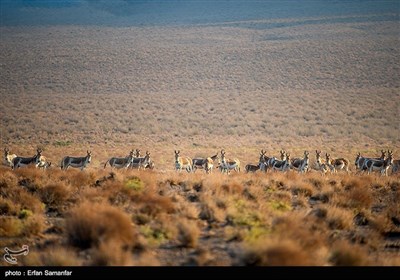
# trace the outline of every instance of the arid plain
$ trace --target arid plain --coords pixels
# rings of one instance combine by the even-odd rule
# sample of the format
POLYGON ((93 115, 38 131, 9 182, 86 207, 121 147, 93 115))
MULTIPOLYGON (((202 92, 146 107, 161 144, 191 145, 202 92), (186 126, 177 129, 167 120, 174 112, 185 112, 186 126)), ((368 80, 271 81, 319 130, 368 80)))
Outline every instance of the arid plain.
POLYGON ((195 25, 130 27, 64 26, 53 27, 2 27, 0 44, 1 148, 8 147, 12 153, 31 157, 39 146, 53 165, 47 170, 24 169, 13 171, 7 167, 0 168, 0 226, 1 246, 16 247, 29 243, 30 255, 20 259, 22 265, 399 265, 400 178, 398 173, 383 177, 378 174, 356 175, 354 161, 357 153, 367 156, 380 156, 380 150, 393 150, 395 159, 400 158, 400 48, 397 21, 377 21, 372 14, 369 18, 355 18, 351 21, 338 17, 245 21, 195 25), (305 175, 296 172, 243 174, 245 163, 257 163, 261 148, 272 156, 278 156, 282 148, 299 158, 305 150, 310 151, 312 167, 316 149, 349 159, 351 172, 324 175, 314 170, 305 175), (209 156, 224 149, 229 157, 238 157, 243 165, 240 174, 206 174, 200 170, 193 174, 174 172, 174 149, 187 156, 209 156), (111 156, 125 156, 135 148, 150 152, 156 167, 151 171, 112 171, 102 167, 111 156), (84 156, 87 149, 93 152, 93 160, 85 171, 61 171, 59 165, 63 155, 84 156))

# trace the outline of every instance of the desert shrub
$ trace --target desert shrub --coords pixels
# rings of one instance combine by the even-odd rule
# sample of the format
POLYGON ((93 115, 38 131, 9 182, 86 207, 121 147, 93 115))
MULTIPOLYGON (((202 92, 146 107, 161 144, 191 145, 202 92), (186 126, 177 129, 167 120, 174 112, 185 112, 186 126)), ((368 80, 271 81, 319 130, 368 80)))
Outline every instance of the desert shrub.
POLYGON ((129 177, 125 182, 125 186, 129 189, 131 189, 137 191, 142 191, 144 187, 144 183, 139 178, 135 176, 136 177, 129 177))
POLYGON ((3 192, 5 189, 13 187, 18 185, 18 179, 15 173, 9 170, 9 167, 6 171, 2 170, 1 169, 0 176, 0 194, 3 194, 3 192))
POLYGON ((178 223, 178 239, 180 243, 181 246, 190 248, 194 248, 197 246, 198 240, 200 233, 199 228, 198 228, 196 223, 195 222, 187 221, 182 221, 178 223))
POLYGON ((284 201, 280 201, 274 200, 272 201, 270 201, 269 204, 272 209, 279 211, 287 211, 292 209, 291 204, 288 203, 284 201))
POLYGON ((323 189, 322 188, 325 184, 325 182, 321 179, 313 177, 312 177, 308 179, 308 181, 315 189, 319 190, 323 189))
POLYGON ((158 194, 152 194, 144 193, 135 199, 136 202, 140 203, 139 209, 140 212, 148 215, 154 217, 160 214, 161 213, 167 213, 171 214, 175 212, 176 208, 174 204, 170 198, 157 195, 158 194))
POLYGON ((292 186, 291 187, 291 191, 293 195, 301 195, 306 197, 310 197, 313 193, 313 191, 314 191, 312 186, 308 184, 304 183, 297 183, 292 186))
POLYGON ((40 197, 42 202, 46 204, 49 208, 58 208, 67 200, 70 195, 70 193, 68 189, 68 187, 61 183, 57 184, 54 184, 48 185, 44 187, 40 190, 40 197))
POLYGON ((44 209, 44 206, 37 196, 26 192, 25 190, 16 190, 15 195, 13 199, 14 202, 20 204, 21 208, 30 210, 35 213, 42 213, 44 209))
POLYGON ((39 250, 31 250, 28 255, 23 258, 18 259, 18 262, 25 266, 77 266, 82 265, 82 261, 78 257, 77 253, 71 248, 65 247, 58 245, 51 245, 46 247, 39 250))
POLYGON ((17 237, 21 235, 23 231, 23 224, 21 220, 15 217, 0 217, 0 236, 5 237, 17 237))
POLYGON ((221 209, 217 207, 211 199, 208 200, 203 198, 200 205, 200 211, 198 216, 200 220, 205 220, 210 223, 217 222, 221 222, 224 218, 224 213, 221 209))
POLYGON ((100 243, 98 247, 94 249, 91 260, 91 265, 96 266, 127 266, 132 265, 132 256, 130 252, 127 248, 121 247, 121 245, 118 241, 114 240, 108 240, 108 241, 100 243))
POLYGON ((23 235, 28 237, 38 235, 44 231, 45 227, 45 220, 42 215, 36 214, 34 214, 23 220, 23 229, 22 231, 23 235))
POLYGON ((138 214, 134 214, 132 218, 135 224, 140 225, 148 224, 152 219, 152 217, 146 214, 142 213, 136 213, 138 214))
POLYGON ((14 171, 19 178, 19 184, 26 187, 32 191, 34 191, 38 188, 40 188, 40 182, 44 181, 45 180, 47 175, 41 170, 37 168, 30 166, 26 168, 20 168, 14 171), (20 183, 24 181, 25 179, 26 183, 26 186, 20 183))
POLYGON ((337 229, 339 230, 350 229, 352 225, 353 221, 353 216, 351 212, 345 209, 337 207, 331 206, 333 207, 325 208, 328 210, 327 214, 327 218, 326 220, 328 225, 330 229, 337 229))
POLYGON ((63 147, 70 146, 73 142, 69 140, 65 141, 59 140, 55 141, 53 143, 54 146, 59 147, 63 147))
POLYGON ((356 188, 349 191, 347 195, 348 202, 347 202, 350 207, 355 208, 363 208, 367 209, 371 206, 373 199, 372 195, 370 191, 367 187, 363 187, 365 188, 356 188))
POLYGON ((351 178, 345 177, 342 181, 341 183, 345 191, 348 191, 352 189, 360 189, 364 185, 363 178, 351 178))
POLYGON ((369 265, 368 257, 368 253, 360 248, 359 246, 350 245, 350 244, 342 242, 343 243, 335 244, 332 248, 329 260, 333 265, 338 266, 362 266, 369 265))
POLYGON ((361 180, 351 180, 350 183, 347 183, 344 190, 338 192, 333 195, 333 201, 338 205, 342 207, 346 207, 358 209, 366 209, 370 208, 373 201, 372 193, 368 186, 364 185, 361 180))
POLYGON ((78 189, 86 186, 90 186, 96 182, 95 176, 93 173, 80 171, 80 169, 74 169, 70 168, 66 171, 64 171, 65 175, 65 179, 63 179, 75 188, 79 188, 78 189))
POLYGON ((212 253, 208 249, 204 248, 197 248, 192 254, 184 265, 193 266, 214 266, 218 265, 215 258, 212 253))
POLYGON ((29 210, 24 210, 26 211, 22 212, 26 214, 20 214, 21 219, 14 217, 0 217, 0 236, 7 237, 16 237, 25 236, 27 237, 37 235, 41 233, 44 230, 45 226, 44 218, 40 215, 36 214, 32 214, 29 210))
POLYGON ((48 248, 43 252, 41 252, 40 257, 43 266, 78 266, 82 264, 78 257, 76 253, 72 248, 64 247, 52 247, 52 246, 48 248))
POLYGON ((26 219, 34 214, 33 213, 31 210, 23 209, 19 212, 18 217, 20 219, 26 219))
POLYGON ((170 234, 165 227, 164 229, 161 224, 158 223, 154 224, 149 224, 143 225, 139 227, 139 231, 145 238, 150 246, 158 246, 163 243, 167 241, 169 239, 170 235, 170 234))
POLYGON ((242 265, 261 266, 306 266, 318 264, 318 260, 314 260, 311 256, 308 255, 302 247, 293 240, 288 240, 264 240, 244 250, 243 255, 239 259, 238 264, 242 265))
POLYGON ((19 204, 13 203, 11 200, 0 197, 0 215, 4 215, 8 216, 11 215, 16 215, 20 210, 19 204))
POLYGON ((100 242, 105 242, 109 240, 115 240, 124 245, 131 246, 134 240, 134 234, 130 219, 127 215, 116 208, 106 205, 102 205, 91 203, 84 203, 72 210, 69 216, 66 220, 66 231, 68 242, 72 245, 81 248, 87 248, 99 246, 100 242))
POLYGON ((40 185, 32 179, 30 178, 24 178, 20 180, 19 179, 18 185, 25 188, 28 192, 33 193, 34 193, 40 189, 40 185))
POLYGON ((234 181, 228 184, 224 184, 221 186, 221 190, 222 190, 227 194, 238 194, 243 193, 244 190, 244 186, 234 181))

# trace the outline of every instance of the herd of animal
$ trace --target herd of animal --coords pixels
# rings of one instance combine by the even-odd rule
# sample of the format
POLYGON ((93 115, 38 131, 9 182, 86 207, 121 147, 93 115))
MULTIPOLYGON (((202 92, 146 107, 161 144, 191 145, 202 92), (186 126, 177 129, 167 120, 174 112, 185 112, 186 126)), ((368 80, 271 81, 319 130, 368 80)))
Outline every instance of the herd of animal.
MULTIPOLYGON (((26 166, 33 165, 38 168, 46 169, 50 167, 51 163, 46 157, 42 155, 43 149, 38 148, 35 155, 31 157, 21 157, 14 154, 11 154, 8 148, 4 148, 4 164, 11 167, 13 169, 26 166)), ((146 155, 143 157, 140 156, 140 150, 136 148, 136 153, 132 150, 127 157, 119 158, 121 157, 113 157, 106 161, 104 168, 106 168, 107 162, 111 167, 118 168, 135 168, 139 169, 154 168, 154 164, 150 158, 150 153, 146 151, 146 155)), ((60 165, 61 169, 64 170, 68 169, 70 167, 79 168, 82 170, 88 166, 91 161, 92 155, 91 151, 88 150, 86 156, 82 157, 78 157, 66 156, 62 158, 60 165)))
MULTIPOLYGON (((291 154, 282 149, 280 152, 280 158, 266 156, 266 151, 261 150, 259 157, 259 162, 256 164, 246 164, 245 169, 246 173, 259 171, 266 172, 270 170, 284 172, 290 170, 296 170, 301 173, 305 173, 312 169, 323 172, 321 174, 331 173, 335 173, 341 170, 350 173, 350 161, 345 158, 332 158, 330 154, 325 153, 325 162, 323 162, 321 155, 321 151, 315 150, 315 156, 316 160, 313 168, 310 164, 310 155, 308 151, 304 151, 303 158, 291 158, 291 154)), ((206 173, 210 173, 215 165, 222 173, 228 173, 232 170, 240 172, 240 161, 236 158, 228 159, 225 155, 225 151, 221 149, 220 157, 216 154, 207 158, 193 158, 180 156, 180 151, 175 151, 175 170, 185 170, 188 172, 194 172, 198 169, 204 169, 206 173)), ((400 160, 393 160, 393 151, 386 151, 382 150, 379 158, 362 157, 358 152, 354 163, 357 171, 370 173, 373 171, 378 171, 383 175, 388 176, 388 168, 392 167, 392 174, 400 170, 400 160)))
MULTIPOLYGON (((331 173, 335 173, 341 170, 350 173, 350 161, 345 158, 332 158, 330 154, 325 153, 325 161, 322 160, 321 151, 315 150, 315 157, 316 161, 314 166, 310 166, 310 155, 308 151, 304 151, 303 158, 291 158, 291 154, 281 149, 279 159, 275 157, 266 155, 266 151, 261 150, 258 164, 247 164, 245 167, 245 172, 254 172, 258 171, 267 172, 270 170, 284 172, 290 170, 296 170, 301 173, 305 173, 313 169, 322 172, 322 174, 331 173)), ((194 172, 198 169, 203 169, 207 174, 212 172, 214 168, 218 169, 223 173, 229 173, 233 170, 240 173, 241 165, 240 160, 236 158, 227 158, 224 149, 212 156, 203 158, 199 157, 193 158, 186 156, 181 156, 180 150, 175 150, 175 170, 180 171, 194 172)), ((357 171, 370 173, 376 170, 387 177, 390 166, 392 169, 392 174, 400 171, 400 160, 394 160, 392 151, 387 151, 381 150, 381 156, 374 158, 361 156, 358 152, 354 163, 357 171)), ((139 169, 154 169, 154 163, 148 150, 143 158, 139 149, 131 150, 127 157, 112 157, 105 162, 104 169, 108 165, 113 168, 122 169, 134 168, 139 169)), ((8 148, 4 148, 4 164, 9 166, 13 169, 30 165, 44 169, 49 168, 51 164, 46 157, 42 155, 43 150, 39 148, 34 156, 30 157, 23 157, 11 154, 8 148)), ((76 157, 66 156, 62 158, 60 165, 61 169, 65 170, 71 167, 83 169, 91 162, 92 154, 88 149, 86 156, 82 157, 76 157)))

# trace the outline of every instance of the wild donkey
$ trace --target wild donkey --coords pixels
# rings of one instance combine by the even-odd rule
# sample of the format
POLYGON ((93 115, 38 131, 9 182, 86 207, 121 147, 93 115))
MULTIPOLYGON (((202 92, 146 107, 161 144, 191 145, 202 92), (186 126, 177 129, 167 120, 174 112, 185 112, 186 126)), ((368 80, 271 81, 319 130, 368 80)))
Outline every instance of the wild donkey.
POLYGON ((36 168, 40 162, 41 152, 42 154, 42 149, 38 148, 37 150, 37 154, 32 157, 18 157, 20 156, 15 157, 12 161, 12 169, 23 167, 33 164, 34 164, 36 168))
POLYGON ((288 170, 290 170, 291 166, 290 155, 290 153, 285 153, 284 158, 283 160, 278 160, 274 161, 273 166, 273 170, 281 171, 284 172, 288 170))
POLYGON ((387 158, 384 160, 368 160, 365 164, 368 169, 368 174, 369 174, 373 171, 380 171, 381 175, 383 175, 387 176, 387 171, 389 168, 393 163, 393 153, 392 151, 388 151, 388 158, 387 158))
POLYGON ((253 164, 247 164, 245 167, 245 169, 246 173, 251 172, 255 172, 258 170, 266 171, 266 157, 265 155, 266 151, 262 150, 261 150, 259 159, 259 163, 257 165, 253 164))
POLYGON ((203 169, 207 172, 205 173, 209 173, 211 172, 214 165, 214 162, 219 159, 218 155, 218 151, 216 154, 210 157, 204 158, 193 158, 192 163, 193 161, 193 172, 194 172, 198 169, 203 169))
POLYGON ((308 151, 304 151, 304 157, 302 158, 295 158, 291 160, 291 168, 294 169, 295 169, 302 173, 307 172, 309 168, 309 153, 308 151))
POLYGON ((44 156, 40 156, 38 165, 36 166, 41 169, 46 169, 50 167, 51 166, 51 162, 47 160, 48 159, 44 156))
POLYGON ((69 167, 80 168, 82 172, 83 170, 91 161, 92 153, 88 149, 87 154, 85 157, 73 157, 67 156, 62 159, 61 164, 61 169, 63 170, 67 170, 69 167))
MULTIPOLYGON (((329 163, 332 166, 334 174, 335 172, 336 174, 338 170, 345 170, 348 174, 349 172, 349 160, 345 158, 338 158, 336 159, 331 159, 329 163)), ((330 158, 330 153, 329 156, 330 158)))
POLYGON ((308 171, 309 169, 309 153, 308 151, 304 151, 304 158, 300 160, 300 164, 298 170, 300 173, 304 173, 308 171))
MULTIPOLYGON (((262 169, 265 169, 265 171, 268 171, 268 169, 272 169, 273 171, 273 167, 275 163, 275 162, 280 161, 275 157, 266 157, 265 160, 265 166, 262 166, 262 169)), ((286 151, 284 150, 280 150, 280 160, 283 161, 286 159, 286 151)))
POLYGON ((178 171, 182 171, 182 169, 185 169, 188 173, 193 171, 193 162, 191 158, 189 157, 181 157, 180 154, 180 150, 176 151, 177 150, 174 150, 175 156, 175 169, 178 171))
POLYGON ((146 155, 143 157, 135 157, 132 159, 131 164, 130 163, 131 168, 136 168, 139 170, 141 169, 139 168, 145 169, 149 167, 147 166, 151 166, 152 162, 150 158, 150 152, 146 151, 146 155))
POLYGON ((124 157, 125 158, 119 157, 113 157, 106 161, 104 165, 104 167, 105 169, 108 162, 111 167, 114 167, 118 169, 124 168, 127 169, 130 165, 132 163, 134 151, 132 150, 131 150, 128 156, 124 157))
POLYGON ((392 169, 391 174, 394 174, 400 170, 400 160, 393 160, 392 169))
POLYGON ((330 166, 329 168, 328 164, 322 163, 321 156, 321 151, 316 150, 316 169, 322 172, 323 176, 324 175, 329 171, 330 171, 330 166))
POLYGON ((381 154, 380 158, 369 158, 361 156, 360 152, 358 153, 357 154, 355 161, 356 170, 363 171, 367 171, 368 167, 367 169, 366 163, 371 160, 385 160, 386 156, 386 151, 382 150, 381 149, 381 154))
POLYGON ((228 175, 232 169, 239 173, 240 170, 240 161, 236 158, 232 159, 227 159, 225 156, 225 151, 223 150, 221 150, 221 161, 219 165, 219 167, 222 173, 226 172, 228 175))
POLYGON ((4 164, 11 167, 13 166, 13 159, 17 157, 18 156, 14 154, 10 154, 10 152, 8 148, 4 148, 4 164))

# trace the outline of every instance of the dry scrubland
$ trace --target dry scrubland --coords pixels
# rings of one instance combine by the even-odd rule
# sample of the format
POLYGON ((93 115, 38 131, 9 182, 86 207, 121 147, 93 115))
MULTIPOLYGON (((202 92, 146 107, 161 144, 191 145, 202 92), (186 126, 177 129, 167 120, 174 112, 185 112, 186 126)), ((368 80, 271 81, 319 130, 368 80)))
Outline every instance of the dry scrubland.
POLYGON ((44 148, 44 154, 54 165, 48 170, 0 168, 0 245, 15 248, 23 244, 30 245, 30 254, 18 259, 20 265, 377 265, 399 265, 400 179, 399 174, 388 176, 343 174, 323 176, 315 172, 303 175, 295 173, 210 175, 173 172, 173 149, 179 149, 184 156, 209 156, 224 148, 228 157, 238 157, 243 165, 257 162, 260 149, 266 150, 268 155, 278 156, 279 149, 286 149, 294 157, 301 157, 305 149, 309 150, 313 162, 315 149, 330 153, 334 157, 348 157, 354 172, 354 159, 357 151, 366 156, 378 156, 381 149, 393 149, 395 158, 399 159, 400 79, 400 48, 397 22, 365 21, 350 23, 320 23, 318 18, 305 24, 284 27, 288 21, 253 21, 200 26, 124 28, 92 27, 0 27, 0 91, 1 151, 5 146, 18 155, 32 156, 38 146, 44 148), (110 156, 126 156, 133 147, 150 151, 157 168, 153 171, 116 171, 114 176, 101 168, 110 156), (64 172, 56 168, 63 155, 84 156, 89 148, 93 153, 93 160, 86 172, 71 170, 64 172))
POLYGON ((372 175, 355 176, 342 174, 323 177, 314 171, 304 176, 293 172, 267 174, 234 174, 230 176, 178 173, 161 174, 155 171, 96 172, 71 170, 66 172, 57 169, 45 171, 30 168, 13 171, 2 167, 0 175, 0 235, 0 246, 18 247, 29 243, 30 253, 26 256, 17 258, 20 265, 267 265, 400 265, 399 246, 400 206, 400 175, 383 178, 372 175))

